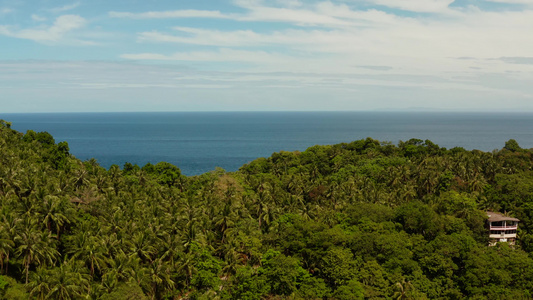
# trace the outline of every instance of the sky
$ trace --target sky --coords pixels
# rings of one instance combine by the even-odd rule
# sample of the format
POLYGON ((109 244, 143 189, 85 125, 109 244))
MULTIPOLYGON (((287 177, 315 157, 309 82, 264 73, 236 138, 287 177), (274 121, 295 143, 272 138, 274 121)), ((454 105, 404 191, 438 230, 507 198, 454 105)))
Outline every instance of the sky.
POLYGON ((533 112, 533 0, 208 0, 87 0, 71 1, 49 0, 0 0, 0 112, 8 113, 23 112, 216 111, 478 111, 508 111, 533 112))

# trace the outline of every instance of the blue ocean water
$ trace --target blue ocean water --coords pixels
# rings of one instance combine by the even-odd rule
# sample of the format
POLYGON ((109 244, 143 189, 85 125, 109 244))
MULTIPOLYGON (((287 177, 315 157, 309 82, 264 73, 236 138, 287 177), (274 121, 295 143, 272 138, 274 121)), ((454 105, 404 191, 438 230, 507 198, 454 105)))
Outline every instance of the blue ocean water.
POLYGON ((522 148, 533 148, 533 113, 454 113, 398 112, 161 112, 157 113, 74 113, 0 114, 0 118, 13 123, 13 128, 22 132, 31 129, 35 131, 46 131, 52 134, 57 141, 68 141, 72 154, 83 161, 95 157, 101 165, 107 168, 113 164, 121 166, 126 162, 141 165, 166 161, 178 166, 185 175, 197 175, 220 167, 228 171, 234 171, 243 165, 259 157, 269 157, 273 152, 303 150, 311 146, 349 142, 370 137, 382 141, 389 141, 395 143, 413 138, 428 139, 442 147, 451 148, 458 146, 468 150, 477 149, 485 151, 503 148, 505 141, 512 138, 518 141, 522 148))

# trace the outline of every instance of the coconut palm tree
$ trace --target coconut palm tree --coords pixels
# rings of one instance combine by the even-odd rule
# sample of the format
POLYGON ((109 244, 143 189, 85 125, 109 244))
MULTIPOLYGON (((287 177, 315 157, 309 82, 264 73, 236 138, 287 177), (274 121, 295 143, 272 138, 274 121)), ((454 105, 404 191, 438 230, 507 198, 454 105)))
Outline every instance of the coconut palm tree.
POLYGON ((413 286, 410 281, 405 281, 405 279, 404 279, 400 282, 396 282, 395 286, 397 290, 394 295, 394 298, 398 300, 404 300, 411 299, 408 292, 413 289, 413 286))
POLYGON ((50 283, 49 285, 50 272, 44 267, 39 267, 36 271, 32 273, 30 283, 28 284, 28 288, 30 291, 30 296, 35 298, 39 300, 44 300, 50 292, 50 283))
POLYGON ((115 278, 119 281, 125 281, 131 277, 134 272, 134 266, 139 264, 138 258, 134 257, 130 257, 126 255, 123 251, 119 251, 115 256, 109 258, 107 265, 108 266, 105 270, 103 277, 108 273, 113 273, 115 278))
POLYGON ((43 219, 42 223, 45 225, 50 233, 52 229, 52 225, 56 225, 55 226, 57 237, 59 240, 60 231, 64 224, 70 223, 69 218, 65 214, 61 206, 62 202, 61 199, 55 196, 48 195, 44 197, 44 201, 40 207, 41 209, 41 214, 43 219))
POLYGON ((11 238, 4 232, 0 224, 0 272, 4 274, 7 274, 7 272, 9 261, 10 254, 11 254, 15 245, 15 244, 11 238), (6 267, 6 272, 4 273, 4 263, 6 267))
POLYGON ((82 267, 76 264, 76 261, 72 260, 68 261, 64 261, 59 267, 55 268, 50 271, 49 284, 50 290, 45 298, 52 299, 72 299, 81 298, 89 293, 89 276, 84 272, 82 267))
MULTIPOLYGON (((14 212, 7 212, 2 215, 2 218, 0 224, 0 230, 2 233, 4 241, 0 251, 3 253, 3 257, 1 258, 2 264, 5 262, 5 274, 8 274, 10 254, 13 254, 14 248, 16 245, 14 242, 16 236, 19 230, 21 219, 16 216, 14 212)), ((2 267, 3 270, 3 264, 2 267)))
POLYGON ((172 269, 166 262, 161 259, 157 259, 151 263, 148 268, 147 273, 149 279, 150 285, 150 293, 151 299, 159 299, 162 293, 171 289, 175 286, 175 282, 172 279, 171 271, 172 269))
POLYGON ((148 235, 144 232, 135 232, 131 238, 131 246, 130 251, 131 255, 135 256, 136 255, 141 261, 146 262, 152 261, 153 257, 157 252, 156 248, 153 244, 148 235))
POLYGON ((26 284, 28 283, 29 273, 29 268, 31 264, 43 265, 52 264, 55 259, 61 255, 55 248, 55 245, 50 232, 42 232, 37 229, 35 218, 30 220, 25 220, 21 231, 15 238, 16 246, 17 244, 16 252, 22 259, 26 277, 26 284))
POLYGON ((72 255, 72 259, 76 259, 80 261, 84 261, 87 267, 89 268, 91 276, 94 276, 96 270, 101 273, 103 268, 105 268, 107 259, 105 255, 105 248, 101 244, 99 238, 95 236, 93 236, 86 232, 80 232, 75 238, 72 247, 66 252, 72 255))
POLYGON ((168 234, 170 233, 166 232, 165 233, 163 240, 162 239, 163 244, 163 248, 161 258, 162 259, 166 261, 169 261, 171 266, 174 266, 176 258, 177 258, 179 253, 183 251, 182 242, 178 235, 168 234))

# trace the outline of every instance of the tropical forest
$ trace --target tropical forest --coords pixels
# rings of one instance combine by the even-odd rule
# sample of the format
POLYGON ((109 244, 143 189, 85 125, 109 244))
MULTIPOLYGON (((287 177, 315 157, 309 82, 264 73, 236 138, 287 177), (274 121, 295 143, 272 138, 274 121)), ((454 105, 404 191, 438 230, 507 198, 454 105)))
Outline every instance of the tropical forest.
POLYGON ((491 152, 440 147, 428 140, 413 139, 395 144, 370 138, 333 145, 313 146, 304 151, 273 153, 269 158, 257 158, 232 173, 219 168, 198 176, 183 176, 178 166, 162 162, 140 166, 129 163, 104 168, 94 159, 82 161, 71 155, 68 142, 56 142, 50 133, 30 131, 23 133, 13 130, 10 122, 0 120, 0 299, 348 299, 533 299, 533 150, 521 148, 515 140, 502 141, 502 148, 491 152), (487 210, 520 219, 516 244, 500 242, 490 247, 487 210))

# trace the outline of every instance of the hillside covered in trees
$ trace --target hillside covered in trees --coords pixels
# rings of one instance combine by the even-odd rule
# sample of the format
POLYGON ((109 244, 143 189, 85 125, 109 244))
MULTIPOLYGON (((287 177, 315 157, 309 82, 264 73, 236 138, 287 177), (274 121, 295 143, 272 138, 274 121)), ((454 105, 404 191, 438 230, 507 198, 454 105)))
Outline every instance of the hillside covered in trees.
POLYGON ((460 148, 444 149, 428 141, 414 139, 395 145, 370 139, 328 146, 314 146, 303 152, 281 152, 251 162, 232 174, 220 169, 195 177, 182 176, 178 167, 164 162, 139 166, 130 164, 103 169, 94 159, 82 162, 71 156, 67 142, 56 143, 50 133, 29 131, 24 134, 10 129, 10 123, 0 120, 0 298, 8 299, 525 299, 533 296, 533 151, 519 148, 515 140, 508 140, 502 149, 491 153, 460 148), (512 247, 504 243, 489 248, 486 210, 498 211, 520 218, 517 246, 512 247))

